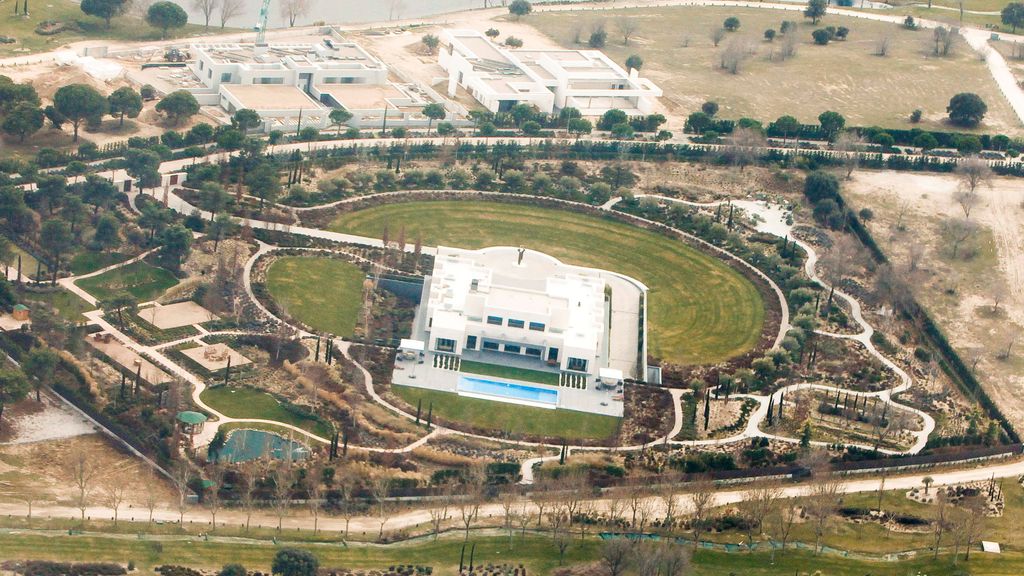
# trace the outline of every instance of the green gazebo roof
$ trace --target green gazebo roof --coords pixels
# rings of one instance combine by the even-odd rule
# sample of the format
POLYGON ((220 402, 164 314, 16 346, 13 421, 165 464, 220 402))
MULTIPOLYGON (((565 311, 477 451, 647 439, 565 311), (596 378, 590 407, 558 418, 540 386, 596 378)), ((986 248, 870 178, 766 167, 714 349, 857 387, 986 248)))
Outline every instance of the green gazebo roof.
POLYGON ((13 308, 14 310, 19 311, 26 310, 30 310, 28 309, 30 308, 23 304, 16 304, 13 308))
POLYGON ((177 414, 177 420, 183 423, 191 425, 196 425, 201 424, 207 421, 207 416, 201 413, 193 411, 182 411, 177 414))

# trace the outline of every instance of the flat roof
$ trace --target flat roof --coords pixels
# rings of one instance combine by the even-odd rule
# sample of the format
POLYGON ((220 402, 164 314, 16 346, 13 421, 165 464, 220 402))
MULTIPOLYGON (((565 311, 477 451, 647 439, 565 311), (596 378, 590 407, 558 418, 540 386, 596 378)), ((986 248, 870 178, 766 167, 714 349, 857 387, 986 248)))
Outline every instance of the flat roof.
POLYGON ((262 110, 277 110, 305 108, 310 109, 322 109, 323 106, 300 89, 294 86, 282 85, 234 85, 222 84, 221 88, 228 92, 240 101, 245 108, 249 108, 257 111, 262 110))
POLYGON ((388 84, 383 85, 365 84, 318 84, 317 88, 320 92, 329 94, 343 106, 348 109, 363 110, 384 108, 388 99, 401 98, 407 97, 404 93, 392 85, 388 84))

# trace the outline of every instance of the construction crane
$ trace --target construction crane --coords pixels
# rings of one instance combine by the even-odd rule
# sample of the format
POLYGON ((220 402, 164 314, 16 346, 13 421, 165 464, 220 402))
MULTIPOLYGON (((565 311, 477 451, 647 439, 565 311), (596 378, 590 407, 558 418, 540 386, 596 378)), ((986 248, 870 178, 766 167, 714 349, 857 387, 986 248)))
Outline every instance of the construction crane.
POLYGON ((269 13, 270 0, 263 0, 261 8, 259 12, 258 20, 254 28, 257 32, 256 42, 256 46, 265 46, 265 37, 269 13))

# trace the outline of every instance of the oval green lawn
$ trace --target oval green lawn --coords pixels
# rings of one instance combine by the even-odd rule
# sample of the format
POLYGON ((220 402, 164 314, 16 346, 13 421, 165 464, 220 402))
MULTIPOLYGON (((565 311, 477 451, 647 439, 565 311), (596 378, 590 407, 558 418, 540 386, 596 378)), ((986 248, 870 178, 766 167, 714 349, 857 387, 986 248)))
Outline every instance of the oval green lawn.
POLYGON ((488 201, 420 201, 379 206, 340 215, 330 226, 331 230, 379 238, 386 224, 393 235, 404 225, 406 239, 420 238, 425 245, 445 245, 472 249, 495 245, 524 246, 550 254, 568 263, 601 268, 625 274, 644 282, 649 287, 649 354, 669 362, 683 364, 719 362, 748 351, 759 341, 765 314, 763 299, 754 284, 726 264, 683 243, 634 226, 604 218, 554 209, 488 201))
POLYGON ((349 337, 353 335, 362 305, 362 286, 365 276, 364 272, 355 265, 341 260, 313 256, 307 257, 283 257, 274 261, 267 271, 266 287, 270 295, 287 314, 315 330, 330 333, 342 337, 349 337))

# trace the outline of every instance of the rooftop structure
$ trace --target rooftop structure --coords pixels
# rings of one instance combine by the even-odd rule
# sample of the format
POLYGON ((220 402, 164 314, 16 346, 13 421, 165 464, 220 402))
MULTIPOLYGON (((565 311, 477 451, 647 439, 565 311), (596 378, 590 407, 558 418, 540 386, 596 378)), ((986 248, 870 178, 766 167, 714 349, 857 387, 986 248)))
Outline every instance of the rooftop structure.
POLYGON ((450 391, 463 395, 550 408, 563 408, 622 416, 621 382, 624 377, 645 373, 641 319, 637 308, 646 295, 646 287, 631 279, 606 271, 570 265, 536 251, 506 247, 467 250, 439 246, 432 273, 426 280, 411 339, 403 340, 393 379, 394 383, 450 391))
POLYGON ((388 67, 355 43, 328 41, 317 44, 289 44, 263 46, 246 44, 195 44, 189 49, 194 58, 189 64, 189 69, 202 85, 190 89, 202 105, 218 105, 230 114, 245 107, 257 111, 264 121, 264 131, 291 129, 305 127, 325 128, 330 125, 329 114, 333 108, 345 108, 354 115, 348 124, 357 127, 375 127, 382 124, 386 113, 389 126, 416 125, 420 120, 425 126, 428 120, 420 114, 422 107, 431 102, 423 90, 414 86, 390 83, 388 67))
POLYGON ((530 104, 549 114, 567 107, 577 108, 585 116, 598 116, 611 109, 620 109, 630 115, 644 115, 652 111, 655 98, 662 96, 662 90, 648 80, 640 77, 636 70, 627 71, 598 50, 511 50, 497 45, 477 30, 443 30, 443 38, 448 45, 439 55, 440 66, 448 72, 448 95, 454 97, 457 87, 462 86, 487 109, 495 113, 507 111, 520 102, 530 104))

